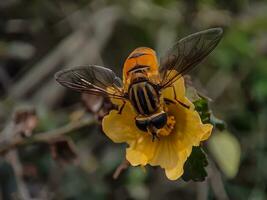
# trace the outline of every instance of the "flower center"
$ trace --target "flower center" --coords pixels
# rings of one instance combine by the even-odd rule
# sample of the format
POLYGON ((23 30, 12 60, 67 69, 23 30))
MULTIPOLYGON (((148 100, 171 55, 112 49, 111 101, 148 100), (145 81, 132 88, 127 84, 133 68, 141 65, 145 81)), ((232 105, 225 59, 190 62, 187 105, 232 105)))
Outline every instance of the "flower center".
POLYGON ((176 123, 175 118, 176 117, 169 115, 171 116, 168 116, 166 125, 161 129, 160 130, 157 134, 159 136, 169 136, 167 135, 171 134, 172 130, 173 130, 176 123))

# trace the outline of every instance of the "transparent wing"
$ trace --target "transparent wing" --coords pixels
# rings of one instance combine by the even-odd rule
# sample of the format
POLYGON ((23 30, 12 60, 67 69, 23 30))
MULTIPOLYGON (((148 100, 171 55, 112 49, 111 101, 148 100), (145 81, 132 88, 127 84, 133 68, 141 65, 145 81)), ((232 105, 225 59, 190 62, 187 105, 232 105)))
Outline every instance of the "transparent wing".
POLYGON ((212 50, 216 47, 222 37, 223 31, 221 28, 214 28, 195 33, 188 36, 180 40, 168 51, 166 56, 161 59, 159 71, 161 75, 161 87, 163 88, 172 85, 172 83, 195 67, 199 63, 208 55, 210 54, 212 50))
POLYGON ((120 78, 116 76, 116 74, 111 70, 107 68, 99 66, 93 65, 85 66, 77 67, 60 71, 55 74, 55 79, 62 85, 73 90, 97 95, 107 96, 111 98, 124 99, 125 95, 122 88, 122 82, 120 78))

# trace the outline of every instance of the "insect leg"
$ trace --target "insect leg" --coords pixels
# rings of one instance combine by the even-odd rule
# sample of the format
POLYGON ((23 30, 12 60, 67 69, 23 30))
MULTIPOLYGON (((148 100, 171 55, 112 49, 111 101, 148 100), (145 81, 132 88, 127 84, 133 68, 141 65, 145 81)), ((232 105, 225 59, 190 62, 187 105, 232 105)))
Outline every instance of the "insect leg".
POLYGON ((150 124, 147 128, 147 130, 152 136, 152 142, 154 142, 155 138, 159 140, 160 140, 160 139, 155 131, 156 128, 154 127, 150 124))
POLYGON ((155 138, 159 140, 161 139, 157 136, 157 134, 153 132, 152 135, 152 142, 154 142, 155 138))
POLYGON ((174 85, 172 85, 174 96, 175 99, 179 104, 188 109, 191 107, 182 102, 178 99, 177 98, 176 91, 174 85))
POLYGON ((125 99, 124 101, 123 99, 123 104, 122 105, 119 109, 118 114, 121 114, 124 107, 126 103, 125 99))
POLYGON ((172 104, 176 104, 177 102, 172 100, 168 98, 164 98, 164 101, 167 105, 172 104))

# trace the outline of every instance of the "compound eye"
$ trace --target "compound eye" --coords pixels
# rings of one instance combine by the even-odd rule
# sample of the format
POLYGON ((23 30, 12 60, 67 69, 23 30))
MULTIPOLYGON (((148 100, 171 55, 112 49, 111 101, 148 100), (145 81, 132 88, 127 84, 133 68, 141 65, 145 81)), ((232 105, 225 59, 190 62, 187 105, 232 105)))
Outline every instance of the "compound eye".
POLYGON ((144 120, 139 120, 137 118, 135 122, 137 127, 141 130, 145 132, 147 131, 147 127, 149 123, 149 121, 147 120, 142 119, 144 120))
POLYGON ((151 120, 152 125, 158 129, 160 129, 164 127, 167 122, 167 114, 165 113, 161 113, 161 114, 156 116, 152 119, 151 120))

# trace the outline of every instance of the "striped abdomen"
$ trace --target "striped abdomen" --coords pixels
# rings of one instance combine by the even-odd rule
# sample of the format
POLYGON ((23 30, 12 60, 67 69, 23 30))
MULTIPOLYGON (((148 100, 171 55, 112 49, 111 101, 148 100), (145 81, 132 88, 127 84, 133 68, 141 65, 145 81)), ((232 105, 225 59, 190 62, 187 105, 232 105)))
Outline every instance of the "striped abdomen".
POLYGON ((157 111, 158 110, 159 102, 159 95, 155 88, 154 88, 152 84, 147 81, 142 81, 144 82, 140 82, 132 84, 129 89, 129 96, 130 100, 136 111, 138 113, 142 115, 148 115, 153 113, 157 111))

